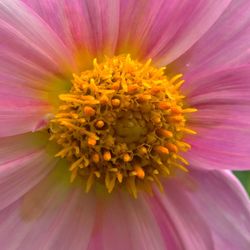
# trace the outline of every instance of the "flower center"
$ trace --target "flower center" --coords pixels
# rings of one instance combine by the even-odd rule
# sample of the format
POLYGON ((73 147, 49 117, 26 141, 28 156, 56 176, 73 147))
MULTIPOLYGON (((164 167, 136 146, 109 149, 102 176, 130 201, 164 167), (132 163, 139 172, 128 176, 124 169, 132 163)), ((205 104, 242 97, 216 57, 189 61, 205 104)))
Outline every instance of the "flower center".
POLYGON ((189 150, 190 145, 182 141, 186 133, 195 134, 193 130, 186 128, 186 113, 195 112, 196 109, 187 107, 184 101, 184 96, 180 93, 179 89, 183 82, 181 73, 169 79, 164 73, 165 68, 158 68, 151 66, 151 59, 144 64, 132 59, 129 55, 121 55, 113 58, 108 58, 102 63, 97 63, 96 58, 93 62, 93 69, 82 72, 80 76, 73 75, 72 87, 68 93, 59 95, 61 104, 57 113, 49 124, 51 139, 61 146, 61 151, 56 154, 57 157, 66 158, 70 164, 71 182, 77 177, 83 177, 87 193, 96 182, 104 186, 110 194, 116 188, 125 189, 136 198, 138 190, 142 189, 151 192, 152 184, 156 184, 162 190, 161 178, 173 175, 177 168, 186 171, 188 163, 178 152, 189 150))

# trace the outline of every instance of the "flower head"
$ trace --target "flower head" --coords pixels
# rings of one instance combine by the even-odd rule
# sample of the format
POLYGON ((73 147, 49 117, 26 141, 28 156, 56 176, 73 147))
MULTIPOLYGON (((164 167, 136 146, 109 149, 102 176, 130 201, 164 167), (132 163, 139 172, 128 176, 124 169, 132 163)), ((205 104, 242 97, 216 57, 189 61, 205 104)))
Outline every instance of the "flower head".
POLYGON ((0 33, 1 37, 0 56, 0 220, 3 226, 0 230, 0 244, 3 249, 33 249, 36 242, 39 249, 97 249, 194 250, 249 249, 250 217, 249 200, 241 186, 229 170, 249 168, 250 132, 249 114, 250 86, 249 45, 250 34, 249 1, 224 0, 220 1, 174 1, 166 0, 130 1, 32 0, 0 0, 0 33))

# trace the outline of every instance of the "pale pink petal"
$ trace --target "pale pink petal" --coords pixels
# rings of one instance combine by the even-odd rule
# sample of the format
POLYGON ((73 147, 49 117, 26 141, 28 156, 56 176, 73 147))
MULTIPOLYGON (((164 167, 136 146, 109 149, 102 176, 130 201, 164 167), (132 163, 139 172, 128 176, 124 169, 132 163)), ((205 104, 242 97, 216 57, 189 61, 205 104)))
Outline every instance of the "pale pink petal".
MULTIPOLYGON (((0 20, 1 42, 1 56, 6 57, 15 55, 19 57, 23 57, 25 62, 34 63, 34 67, 40 67, 42 71, 46 70, 58 74, 63 72, 61 66, 65 66, 69 64, 71 59, 67 49, 60 39, 57 36, 49 27, 46 23, 45 23, 32 11, 19 1, 15 0, 12 1, 4 0, 0 4, 0 20)), ((23 65, 20 65, 21 68, 23 65)))
POLYGON ((43 18, 69 47, 78 54, 78 59, 86 63, 96 57, 102 57, 105 55, 113 55, 115 51, 118 37, 119 25, 120 2, 115 0, 93 0, 89 1, 73 0, 64 0, 60 1, 54 0, 22 0, 43 18))
POLYGON ((244 66, 236 68, 232 68, 228 70, 221 71, 197 79, 192 82, 188 82, 184 89, 188 96, 188 103, 193 107, 195 107, 199 110, 190 117, 190 125, 198 134, 187 139, 193 148, 184 155, 193 166, 201 168, 220 169, 249 169, 250 163, 250 159, 249 155, 250 149, 250 111, 249 107, 250 101, 250 66, 244 66))
POLYGON ((187 78, 194 78, 198 75, 224 68, 234 65, 238 65, 250 62, 250 14, 250 4, 249 0, 233 0, 230 5, 216 23, 211 28, 195 45, 176 61, 172 67, 176 70, 185 73, 187 78))
POLYGON ((37 132, 35 133, 30 133, 14 136, 2 138, 0 140, 0 165, 11 161, 20 158, 25 155, 36 152, 41 149, 45 147, 48 142, 48 136, 44 133, 37 132))
POLYGON ((221 250, 221 249, 234 250, 248 250, 250 245, 250 201, 244 189, 235 176, 228 171, 191 171, 190 174, 196 187, 193 191, 186 191, 186 194, 191 200, 198 210, 202 212, 203 217, 213 233, 216 249, 221 250))
MULTIPOLYGON (((187 0, 179 0, 155 1, 151 0, 147 4, 143 1, 135 7, 130 8, 126 11, 131 14, 129 16, 131 26, 128 33, 127 23, 126 21, 121 24, 121 30, 125 33, 130 34, 129 44, 137 43, 140 45, 137 47, 143 54, 143 56, 152 58, 157 65, 165 65, 173 61, 185 52, 201 38, 223 13, 231 1, 231 0, 216 1, 210 0, 195 0, 191 1, 187 0)), ((125 9, 127 5, 127 1, 123 1, 125 9)), ((131 1, 135 3, 140 1, 131 1)))
POLYGON ((52 157, 47 154, 44 148, 42 149, 38 149, 35 151, 27 152, 23 155, 18 158, 13 157, 13 159, 0 165, 0 191, 1 189, 0 198, 1 201, 0 206, 0 210, 6 207, 13 202, 19 198, 43 179, 51 170, 57 161, 52 157))
POLYGON ((166 180, 165 191, 163 194, 156 190, 156 196, 148 198, 148 202, 151 206, 152 210, 164 236, 166 241, 167 249, 174 250, 210 250, 215 249, 212 237, 212 234, 206 222, 203 217, 203 211, 196 208, 190 199, 186 196, 185 192, 186 191, 179 187, 181 184, 174 180, 166 180))
POLYGON ((1 36, 0 51, 0 137, 13 135, 34 130, 37 125, 51 109, 48 103, 50 101, 48 91, 54 88, 59 88, 55 85, 62 85, 65 80, 71 59, 66 48, 62 42, 46 23, 27 7, 17 0, 9 1, 5 0, 0 2, 0 32, 1 36))
POLYGON ((47 178, 22 198, 0 212, 0 219, 1 223, 0 234, 0 240, 1 248, 6 249, 17 249, 34 250, 34 243, 38 248, 51 250, 56 249, 87 249, 94 221, 95 201, 94 196, 85 194, 81 189, 70 189, 68 184, 62 179, 60 175, 56 174, 53 178, 47 178))
POLYGON ((231 0, 224 0, 217 2, 211 0, 207 1, 203 0, 185 1, 176 0, 172 1, 159 0, 141 1, 132 0, 116 1, 85 1, 75 0, 71 1, 67 0, 60 1, 52 0, 22 0, 27 4, 33 8, 60 36, 71 47, 75 45, 82 48, 82 53, 84 53, 86 58, 93 53, 101 57, 105 54, 112 55, 112 53, 130 53, 140 58, 153 57, 158 64, 165 64, 171 62, 191 47, 214 23, 227 7, 231 0))
POLYGON ((43 120, 47 113, 51 111, 51 106, 47 102, 27 97, 21 97, 10 94, 8 95, 4 95, 0 94, 0 137, 10 136, 28 132, 30 131, 34 131, 40 121, 43 120))
POLYGON ((140 197, 136 200, 127 194, 122 192, 120 193, 112 194, 112 196, 100 197, 97 210, 95 215, 96 217, 96 225, 92 234, 92 238, 88 250, 93 250, 97 249, 104 250, 113 250, 117 249, 122 250, 132 249, 149 250, 160 250, 166 249, 165 244, 158 225, 151 211, 149 206, 144 198, 140 197))

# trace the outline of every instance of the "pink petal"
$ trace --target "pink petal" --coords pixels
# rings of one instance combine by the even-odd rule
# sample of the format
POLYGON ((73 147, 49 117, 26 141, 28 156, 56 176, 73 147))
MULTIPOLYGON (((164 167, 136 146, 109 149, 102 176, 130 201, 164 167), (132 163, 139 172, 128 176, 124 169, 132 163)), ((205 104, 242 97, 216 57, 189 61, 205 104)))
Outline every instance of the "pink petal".
POLYGON ((202 38, 190 49, 174 63, 173 67, 179 71, 185 73, 186 71, 186 78, 192 78, 197 76, 195 75, 205 74, 212 71, 216 71, 222 68, 227 68, 233 65, 238 65, 250 62, 250 47, 249 43, 250 37, 250 2, 247 0, 233 0, 232 2, 220 18, 202 38))
MULTIPOLYGON (((24 65, 20 65, 20 67, 27 66, 26 63, 34 64, 34 68, 40 68, 42 73, 46 70, 51 73, 60 73, 63 65, 65 66, 69 64, 71 59, 68 53, 69 52, 65 46, 52 30, 33 12, 19 1, 14 0, 12 1, 5 0, 0 2, 0 20, 1 44, 1 54, 4 58, 12 57, 7 61, 15 60, 14 54, 15 55, 24 59, 24 65)), ((30 70, 32 70, 32 65, 30 65, 30 70)))
POLYGON ((62 42, 56 35, 37 15, 24 5, 17 0, 9 1, 5 0, 0 2, 0 32, 1 36, 0 55, 0 136, 8 136, 32 131, 36 126, 51 109, 48 103, 48 91, 56 87, 57 83, 61 85, 67 75, 67 68, 72 67, 68 65, 71 63, 71 58, 68 54, 68 50, 62 42))
POLYGON ((106 55, 113 55, 115 50, 118 37, 119 27, 119 19, 120 5, 119 1, 113 0, 93 0, 89 1, 73 0, 64 0, 60 1, 54 0, 47 0, 43 1, 37 0, 22 0, 43 18, 68 46, 74 51, 80 54, 77 59, 81 60, 83 64, 92 63, 93 58, 106 55))
POLYGON ((184 155, 193 166, 201 168, 222 169, 248 169, 250 164, 249 151, 250 153, 250 144, 248 143, 250 139, 250 112, 249 108, 250 100, 250 66, 233 68, 205 76, 188 83, 185 89, 188 95, 190 105, 197 108, 198 112, 194 114, 190 119, 190 126, 199 133, 188 140, 193 148, 184 155))
POLYGON ((96 228, 92 235, 92 241, 88 250, 100 249, 111 250, 119 249, 120 250, 134 249, 147 250, 155 250, 166 249, 159 227, 147 203, 143 197, 141 197, 136 200, 132 198, 126 193, 121 193, 117 194, 114 194, 100 202, 99 206, 99 210, 97 210, 96 219, 96 228))
POLYGON ((161 225, 162 231, 165 235, 175 235, 171 240, 176 244, 171 248, 166 248, 173 250, 180 249, 201 250, 199 249, 238 250, 248 250, 250 243, 250 203, 246 193, 236 177, 227 171, 204 171, 190 169, 190 173, 183 176, 180 175, 165 182, 165 193, 163 194, 156 192, 156 197, 151 198, 151 205, 154 210, 157 221, 161 225))
POLYGON ((44 1, 36 0, 22 0, 37 12, 59 35, 70 47, 80 47, 85 55, 85 59, 97 54, 101 58, 104 54, 112 55, 116 50, 116 54, 123 53, 130 53, 138 57, 153 57, 160 64, 165 64, 172 61, 182 54, 194 44, 214 23, 226 8, 231 0, 223 0, 219 2, 202 0, 186 1, 177 0, 173 1, 168 0, 150 1, 145 2, 132 0, 127 1, 84 1, 76 0, 70 1, 64 0, 59 2, 55 0, 48 0, 44 1))
POLYGON ((1 191, 0 196, 1 203, 0 204, 0 210, 6 207, 13 202, 19 198, 38 183, 50 172, 52 168, 55 164, 55 159, 47 155, 44 149, 38 149, 35 151, 27 152, 18 158, 13 157, 11 161, 4 163, 0 165, 0 187, 1 191))
MULTIPOLYGON (((175 0, 176 1, 169 0, 167 1, 150 1, 145 12, 141 12, 145 9, 141 5, 136 12, 130 10, 128 13, 132 13, 130 17, 131 20, 138 20, 137 16, 143 15, 139 22, 136 22, 129 32, 131 38, 130 43, 134 42, 139 43, 139 48, 143 53, 145 50, 144 56, 152 58, 159 65, 165 65, 171 62, 183 54, 203 36, 222 14, 228 6, 231 0, 216 1, 210 0, 195 0, 191 1, 175 0)), ((125 22, 123 29, 127 32, 127 25, 125 22)), ((146 3, 142 2, 140 3, 144 5, 146 3)))
POLYGON ((175 250, 180 250, 184 249, 189 250, 208 250, 215 249, 212 238, 212 234, 208 226, 203 217, 203 211, 197 209, 189 198, 185 194, 185 188, 184 190, 180 188, 180 182, 173 180, 167 180, 165 187, 165 193, 161 193, 156 190, 156 196, 150 198, 148 202, 151 206, 152 210, 164 236, 166 241, 166 249, 175 250))
POLYGON ((64 183, 59 173, 46 179, 35 187, 34 189, 24 196, 24 199, 20 199, 4 210, 0 212, 0 219, 1 223, 0 234, 0 240, 1 248, 6 249, 21 249, 34 250, 34 244, 42 249, 86 249, 93 226, 94 219, 95 201, 91 195, 83 194, 82 189, 74 190, 70 190, 68 184, 64 183))
POLYGON ((191 171, 191 176, 196 184, 196 190, 189 192, 187 190, 186 194, 191 200, 194 205, 202 212, 204 218, 212 231, 215 242, 215 249, 239 250, 248 250, 250 245, 250 204, 249 199, 243 188, 235 176, 228 171, 191 171))
POLYGON ((35 133, 29 133, 16 136, 1 138, 0 141, 0 165, 1 165, 14 160, 22 157, 22 156, 30 154, 36 152, 41 149, 45 147, 48 141, 48 136, 44 133, 37 132, 35 133))
POLYGON ((15 96, 11 94, 7 95, 0 95, 0 137, 10 136, 19 134, 31 131, 34 131, 40 121, 43 120, 47 113, 51 111, 51 107, 45 101, 37 100, 32 98, 15 96))

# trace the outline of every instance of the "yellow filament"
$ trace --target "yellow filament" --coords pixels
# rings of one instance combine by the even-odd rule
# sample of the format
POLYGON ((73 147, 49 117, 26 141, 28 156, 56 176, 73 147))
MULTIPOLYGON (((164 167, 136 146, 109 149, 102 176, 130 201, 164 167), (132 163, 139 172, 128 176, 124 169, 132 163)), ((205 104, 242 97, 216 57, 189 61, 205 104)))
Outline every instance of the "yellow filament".
POLYGON ((159 189, 163 191, 162 178, 170 178, 178 170, 187 172, 188 161, 182 157, 180 153, 188 150, 192 147, 183 140, 186 134, 195 134, 197 133, 187 126, 188 115, 198 110, 188 106, 185 101, 185 97, 180 92, 180 87, 184 82, 182 74, 178 74, 169 79, 165 74, 165 68, 158 68, 151 66, 151 59, 144 64, 132 59, 129 55, 122 55, 112 58, 108 58, 102 63, 98 63, 96 59, 93 60, 93 69, 84 71, 80 76, 73 74, 72 87, 70 91, 59 95, 61 102, 58 111, 50 121, 49 125, 50 139, 60 144, 61 150, 54 156, 68 159, 71 174, 70 181, 72 182, 77 178, 83 178, 86 192, 90 191, 97 182, 105 187, 109 193, 116 189, 126 189, 132 196, 137 197, 138 191, 143 190, 152 194, 152 185, 156 185, 159 189))

